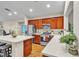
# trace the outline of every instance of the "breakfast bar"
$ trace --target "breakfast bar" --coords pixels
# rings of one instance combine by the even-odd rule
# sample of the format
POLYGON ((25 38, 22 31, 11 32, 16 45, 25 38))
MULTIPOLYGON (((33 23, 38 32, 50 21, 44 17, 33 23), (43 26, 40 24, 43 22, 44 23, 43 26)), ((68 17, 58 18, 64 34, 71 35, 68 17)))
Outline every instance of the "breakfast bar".
MULTIPOLYGON (((33 36, 30 36, 20 35, 14 38, 10 35, 6 35, 8 36, 0 36, 0 42, 5 42, 12 45, 12 55, 11 53, 12 57, 23 57, 25 52, 24 51, 25 47, 24 49, 24 41, 31 40, 32 41, 33 36)), ((26 47, 27 47, 27 46, 26 45, 26 47)))

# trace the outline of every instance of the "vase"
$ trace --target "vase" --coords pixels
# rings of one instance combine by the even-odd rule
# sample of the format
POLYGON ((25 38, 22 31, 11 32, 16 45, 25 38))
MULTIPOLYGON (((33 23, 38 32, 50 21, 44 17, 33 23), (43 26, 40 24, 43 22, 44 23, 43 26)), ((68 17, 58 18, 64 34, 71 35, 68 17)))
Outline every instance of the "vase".
POLYGON ((78 50, 76 48, 72 47, 71 46, 68 50, 69 53, 73 55, 78 55, 78 50))
POLYGON ((78 55, 78 51, 77 46, 75 46, 72 44, 66 44, 66 51, 73 55, 78 55))

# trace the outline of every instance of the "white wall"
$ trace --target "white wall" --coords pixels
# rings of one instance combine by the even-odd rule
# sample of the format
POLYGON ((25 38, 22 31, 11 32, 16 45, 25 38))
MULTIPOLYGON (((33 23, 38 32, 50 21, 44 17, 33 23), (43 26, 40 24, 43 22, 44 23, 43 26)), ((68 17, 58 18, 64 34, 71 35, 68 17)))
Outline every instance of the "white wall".
POLYGON ((68 21, 72 24, 73 24, 73 10, 72 10, 69 15, 68 17, 68 21))
POLYGON ((79 2, 77 0, 75 3, 74 1, 73 7, 74 5, 73 10, 74 13, 73 14, 73 20, 74 32, 76 35, 78 39, 78 44, 79 42, 79 2))
POLYGON ((25 20, 25 24, 28 25, 28 18, 26 17, 23 19, 25 20))
POLYGON ((7 21, 3 21, 3 27, 4 29, 8 34, 9 30, 13 30, 16 31, 17 34, 21 34, 21 29, 20 31, 18 22, 23 22, 27 25, 28 24, 28 20, 26 16, 24 19, 25 20, 13 20, 9 21, 11 20, 7 21))
POLYGON ((67 30, 68 30, 69 26, 68 28, 68 21, 72 22, 73 16, 73 2, 71 1, 69 1, 65 3, 65 7, 64 14, 64 29, 67 30))
POLYGON ((64 15, 64 29, 67 30, 68 30, 68 12, 70 1, 66 1, 65 4, 64 15))
POLYGON ((10 30, 15 30, 17 26, 17 25, 16 21, 4 21, 3 23, 3 27, 6 32, 8 32, 10 30))
POLYGON ((66 15, 64 15, 64 29, 67 30, 68 30, 68 16, 66 15))
POLYGON ((70 2, 71 1, 66 1, 65 4, 64 15, 67 13, 70 2))
POLYGON ((3 23, 3 27, 4 29, 8 34, 9 30, 13 30, 16 31, 17 34, 19 34, 20 30, 19 31, 19 26, 18 22, 23 22, 25 20, 21 20, 17 21, 18 20, 14 21, 4 21, 3 23))
POLYGON ((71 25, 67 27, 70 28, 69 31, 73 31, 73 10, 69 13, 68 18, 68 24, 69 24, 71 25))

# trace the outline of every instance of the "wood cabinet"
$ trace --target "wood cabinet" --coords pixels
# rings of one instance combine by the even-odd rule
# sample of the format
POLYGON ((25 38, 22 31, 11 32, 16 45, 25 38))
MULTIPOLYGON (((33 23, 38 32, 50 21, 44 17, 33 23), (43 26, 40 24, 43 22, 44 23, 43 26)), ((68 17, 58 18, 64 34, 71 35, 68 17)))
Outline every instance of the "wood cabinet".
POLYGON ((32 50, 32 39, 27 39, 29 40, 25 40, 24 43, 24 57, 26 57, 30 55, 32 50))
POLYGON ((42 23, 45 24, 50 24, 50 18, 44 18, 43 20, 42 18, 42 23))
POLYGON ((37 29, 42 29, 43 25, 42 27, 42 20, 41 19, 37 20, 39 21, 38 25, 39 23, 38 27, 40 28, 37 29))
POLYGON ((38 20, 34 20, 35 22, 35 28, 38 29, 39 29, 39 21, 38 20))
POLYGON ((57 29, 63 29, 63 24, 64 26, 63 21, 64 23, 63 17, 57 17, 57 29))
POLYGON ((33 25, 34 23, 34 21, 32 20, 28 20, 28 25, 33 25))
POLYGON ((52 18, 49 20, 51 20, 50 24, 52 25, 50 25, 51 29, 56 29, 57 27, 57 22, 56 18, 52 18))
POLYGON ((41 40, 41 39, 40 35, 34 35, 35 39, 34 37, 34 43, 39 44, 40 44, 41 40))
POLYGON ((42 27, 42 20, 41 19, 37 19, 35 20, 28 20, 28 25, 34 25, 36 29, 41 29, 42 27))
POLYGON ((40 19, 36 19, 38 20, 34 20, 35 24, 35 28, 37 29, 41 29, 42 27, 42 20, 40 19))
POLYGON ((35 26, 36 29, 42 29, 43 28, 43 24, 50 24, 50 28, 53 29, 63 29, 64 27, 64 20, 63 16, 58 16, 60 17, 54 17, 41 19, 29 20, 28 22, 29 26, 30 24, 35 26))

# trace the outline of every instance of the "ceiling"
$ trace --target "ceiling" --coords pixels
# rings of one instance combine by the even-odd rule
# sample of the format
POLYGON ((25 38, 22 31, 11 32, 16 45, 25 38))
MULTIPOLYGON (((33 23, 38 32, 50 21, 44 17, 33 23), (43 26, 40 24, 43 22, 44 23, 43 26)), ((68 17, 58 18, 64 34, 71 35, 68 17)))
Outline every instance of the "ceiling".
POLYGON ((0 21, 5 20, 20 20, 24 19, 25 16, 30 19, 31 18, 39 17, 43 17, 55 15, 64 14, 64 10, 65 2, 63 1, 0 1, 0 21), (15 11, 19 14, 15 15, 14 14, 11 16, 8 15, 9 12, 4 9, 7 8, 11 10, 11 11, 15 11), (50 4, 50 8, 48 8, 47 9, 46 4, 50 4), (30 7, 31 8, 33 9, 33 12, 29 12, 30 7))

